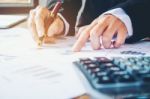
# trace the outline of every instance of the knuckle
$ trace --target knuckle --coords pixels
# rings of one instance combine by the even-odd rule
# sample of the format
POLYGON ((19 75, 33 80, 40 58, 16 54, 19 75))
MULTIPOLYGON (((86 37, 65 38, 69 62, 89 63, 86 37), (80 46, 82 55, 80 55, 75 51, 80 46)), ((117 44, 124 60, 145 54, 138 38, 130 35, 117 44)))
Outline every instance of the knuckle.
POLYGON ((119 20, 116 18, 114 18, 116 17, 110 14, 108 14, 104 16, 104 23, 108 23, 107 24, 111 23, 115 23, 119 20))
POLYGON ((111 18, 111 16, 112 15, 108 14, 104 17, 107 19, 111 18))
POLYGON ((112 17, 112 15, 110 14, 106 14, 105 16, 104 14, 104 19, 107 20, 111 19, 112 17))

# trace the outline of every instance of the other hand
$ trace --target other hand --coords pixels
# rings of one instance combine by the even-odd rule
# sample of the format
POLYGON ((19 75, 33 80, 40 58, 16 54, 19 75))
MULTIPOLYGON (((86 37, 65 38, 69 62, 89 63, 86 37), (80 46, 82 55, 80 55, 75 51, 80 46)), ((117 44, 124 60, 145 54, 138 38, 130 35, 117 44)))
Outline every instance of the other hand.
POLYGON ((127 29, 124 23, 119 19, 115 16, 109 14, 105 15, 96 19, 90 24, 83 28, 79 29, 78 38, 74 45, 72 50, 75 51, 80 51, 81 49, 85 44, 88 39, 90 39, 91 45, 94 50, 96 50, 100 49, 103 44, 104 48, 106 48, 106 49, 111 47, 113 37, 116 37, 116 39, 114 43, 113 44, 114 47, 117 48, 121 46, 123 43, 124 45, 125 40, 127 36, 127 29), (100 44, 100 39, 103 42, 101 43, 100 44))

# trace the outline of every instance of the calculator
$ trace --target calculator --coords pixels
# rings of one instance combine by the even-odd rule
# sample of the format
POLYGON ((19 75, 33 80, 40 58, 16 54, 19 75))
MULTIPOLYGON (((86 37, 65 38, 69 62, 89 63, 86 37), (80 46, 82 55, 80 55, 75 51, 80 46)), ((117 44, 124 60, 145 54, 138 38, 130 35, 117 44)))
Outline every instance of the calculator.
POLYGON ((87 80, 94 89, 100 92, 106 93, 109 94, 117 94, 136 93, 140 93, 145 92, 150 93, 150 57, 146 57, 139 56, 141 57, 128 57, 124 58, 120 57, 114 57, 110 58, 104 57, 84 58, 82 58, 74 62, 73 62, 79 69, 84 75, 87 79, 87 80))

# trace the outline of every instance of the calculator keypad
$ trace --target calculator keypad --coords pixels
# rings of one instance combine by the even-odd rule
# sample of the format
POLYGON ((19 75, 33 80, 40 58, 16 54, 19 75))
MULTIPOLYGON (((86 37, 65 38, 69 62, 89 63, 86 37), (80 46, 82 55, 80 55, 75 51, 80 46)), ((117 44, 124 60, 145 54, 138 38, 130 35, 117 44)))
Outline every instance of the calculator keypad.
POLYGON ((97 57, 93 59, 88 58, 82 59, 81 59, 78 61, 74 62, 79 68, 87 78, 91 85, 95 88, 99 90, 104 89, 113 88, 116 90, 118 89, 116 88, 122 89, 126 87, 130 87, 133 88, 138 86, 139 87, 145 85, 149 85, 150 87, 150 57, 130 57, 128 58, 114 57, 110 59, 109 59, 105 57, 97 57))

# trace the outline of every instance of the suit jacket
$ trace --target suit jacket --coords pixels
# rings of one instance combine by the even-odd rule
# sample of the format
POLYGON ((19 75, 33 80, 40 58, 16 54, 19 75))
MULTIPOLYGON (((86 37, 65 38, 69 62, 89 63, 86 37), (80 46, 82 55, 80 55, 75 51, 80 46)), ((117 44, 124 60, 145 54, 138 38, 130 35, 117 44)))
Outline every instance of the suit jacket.
MULTIPOLYGON (((129 16, 131 20, 133 28, 133 36, 129 38, 126 42, 134 42, 139 40, 145 37, 150 37, 150 10, 149 12, 150 6, 150 0, 86 0, 85 6, 83 11, 80 16, 79 22, 77 22, 77 27, 83 26, 89 24, 96 18, 104 12, 115 8, 122 8, 129 16)), ((63 6, 62 6, 64 10, 61 12, 62 14, 70 24, 71 28, 70 29, 70 33, 74 33, 74 29, 76 21, 76 17, 80 8, 82 3, 80 2, 83 0, 62 0, 63 2, 63 6)), ((57 0, 49 0, 48 3, 48 7, 51 8, 52 8, 54 4, 55 4, 57 0)))

